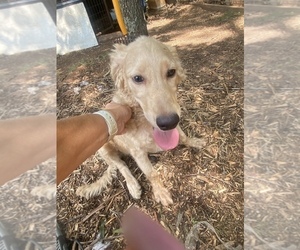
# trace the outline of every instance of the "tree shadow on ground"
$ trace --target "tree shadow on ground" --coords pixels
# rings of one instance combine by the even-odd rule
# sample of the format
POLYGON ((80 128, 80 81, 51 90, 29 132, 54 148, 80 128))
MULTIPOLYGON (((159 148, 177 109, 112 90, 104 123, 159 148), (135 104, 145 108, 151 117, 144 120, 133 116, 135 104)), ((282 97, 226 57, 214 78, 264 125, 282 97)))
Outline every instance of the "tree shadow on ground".
POLYGON ((269 88, 271 85, 274 89, 283 87, 292 88, 300 87, 300 78, 298 54, 300 47, 299 39, 300 35, 300 8, 282 8, 278 7, 260 8, 260 6, 248 6, 245 18, 246 28, 245 33, 245 56, 247 84, 245 87, 250 89, 269 88))
POLYGON ((0 115, 2 119, 9 118, 15 118, 23 116, 36 115, 47 113, 54 113, 56 110, 56 81, 55 76, 56 62, 55 57, 56 53, 55 49, 46 49, 37 51, 19 53, 14 55, 2 55, 0 58, 1 71, 0 88, 0 100, 1 104, 0 109, 0 115))
POLYGON ((205 31, 202 36, 209 35, 205 32, 209 28, 213 27, 217 30, 221 29, 223 30, 230 29, 234 33, 243 33, 243 27, 237 27, 236 23, 237 19, 244 15, 241 12, 232 10, 222 12, 216 11, 209 11, 203 10, 199 4, 192 4, 188 6, 188 13, 185 9, 177 11, 176 9, 172 9, 168 11, 161 11, 154 19, 162 18, 167 21, 160 27, 156 27, 152 30, 150 30, 150 34, 159 34, 159 37, 162 42, 166 42, 170 40, 170 38, 175 39, 174 33, 178 36, 182 36, 186 35, 188 40, 187 28, 190 32, 197 31, 199 40, 200 40, 201 36, 201 30, 205 31), (173 13, 176 11, 176 14, 173 13))
POLYGON ((245 150, 245 246, 255 249, 299 249, 299 214, 297 210, 299 202, 298 187, 298 175, 299 155, 296 150, 299 146, 299 111, 300 77, 299 70, 300 66, 297 52, 300 50, 299 40, 300 30, 300 8, 286 8, 267 6, 245 6, 245 150))

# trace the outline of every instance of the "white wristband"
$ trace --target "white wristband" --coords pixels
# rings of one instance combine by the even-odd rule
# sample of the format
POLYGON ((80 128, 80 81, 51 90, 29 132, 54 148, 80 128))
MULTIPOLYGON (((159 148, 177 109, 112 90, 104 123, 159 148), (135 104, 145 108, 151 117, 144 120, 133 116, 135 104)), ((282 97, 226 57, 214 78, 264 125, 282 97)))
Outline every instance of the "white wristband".
POLYGON ((112 139, 114 135, 116 135, 118 131, 117 123, 116 122, 114 118, 108 111, 103 110, 93 113, 99 115, 103 117, 108 127, 108 131, 109 135, 108 141, 112 139))

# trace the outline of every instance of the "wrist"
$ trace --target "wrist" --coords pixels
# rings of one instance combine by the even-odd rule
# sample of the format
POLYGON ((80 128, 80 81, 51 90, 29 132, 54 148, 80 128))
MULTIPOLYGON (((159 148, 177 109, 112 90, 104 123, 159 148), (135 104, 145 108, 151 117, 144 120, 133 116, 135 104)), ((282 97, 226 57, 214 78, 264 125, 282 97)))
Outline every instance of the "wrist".
POLYGON ((98 115, 102 116, 107 126, 108 130, 108 134, 109 136, 107 141, 111 140, 118 132, 118 128, 117 123, 114 117, 111 112, 110 112, 106 110, 102 110, 92 113, 98 115))

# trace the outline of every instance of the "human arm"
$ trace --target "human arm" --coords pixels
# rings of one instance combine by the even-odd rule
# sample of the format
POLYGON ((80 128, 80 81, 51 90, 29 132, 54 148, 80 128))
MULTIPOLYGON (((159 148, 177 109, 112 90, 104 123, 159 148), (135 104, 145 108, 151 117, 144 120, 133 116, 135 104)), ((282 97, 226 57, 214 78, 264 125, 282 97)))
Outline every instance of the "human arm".
MULTIPOLYGON (((59 183, 63 180, 79 166, 83 162, 100 148, 107 142, 109 136, 107 124, 102 116, 95 114, 86 114, 78 116, 62 119, 57 122, 57 183, 59 183)), ((124 131, 126 122, 131 118, 131 112, 130 107, 114 103, 109 103, 104 110, 109 111, 116 121, 118 129, 117 134, 122 134, 124 131)))
POLYGON ((56 117, 53 113, 48 115, 34 116, 4 120, 0 121, 0 185, 1 185, 27 171, 44 161, 55 155, 56 143, 56 117))

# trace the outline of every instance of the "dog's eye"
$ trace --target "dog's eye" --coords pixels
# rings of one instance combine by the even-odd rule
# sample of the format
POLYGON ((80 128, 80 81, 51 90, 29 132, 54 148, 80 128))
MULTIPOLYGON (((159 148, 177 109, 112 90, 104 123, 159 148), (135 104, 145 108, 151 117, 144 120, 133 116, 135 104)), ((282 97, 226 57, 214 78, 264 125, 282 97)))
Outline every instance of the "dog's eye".
POLYGON ((167 76, 168 77, 173 77, 175 75, 176 71, 175 69, 170 69, 169 71, 168 69, 167 76))
POLYGON ((141 83, 145 80, 144 79, 141 75, 137 75, 133 77, 133 81, 137 83, 141 83))

